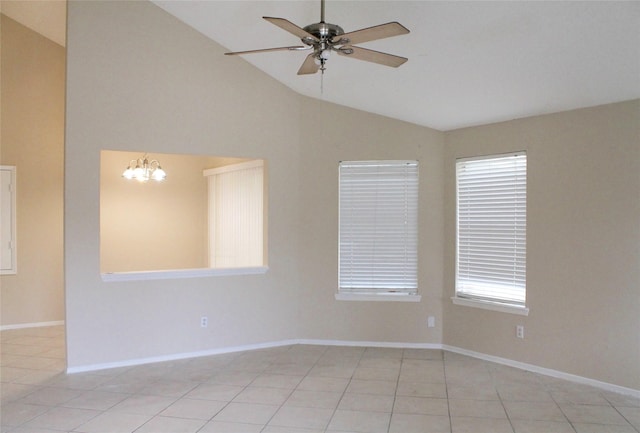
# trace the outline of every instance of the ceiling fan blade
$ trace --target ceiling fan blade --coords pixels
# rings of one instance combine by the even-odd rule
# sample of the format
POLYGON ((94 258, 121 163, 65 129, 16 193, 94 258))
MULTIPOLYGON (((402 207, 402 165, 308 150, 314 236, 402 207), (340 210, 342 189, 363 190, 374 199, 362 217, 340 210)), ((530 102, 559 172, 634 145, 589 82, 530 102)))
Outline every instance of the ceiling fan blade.
POLYGON ((312 74, 316 73, 319 69, 320 66, 316 63, 315 53, 310 53, 306 58, 299 70, 297 74, 299 75, 312 74))
POLYGON ((402 57, 376 51, 354 46, 347 46, 336 50, 338 54, 356 59, 375 63, 392 67, 398 67, 407 61, 409 59, 402 57))
POLYGON ((409 30, 397 22, 389 22, 389 23, 362 29, 347 33, 334 37, 332 42, 337 45, 346 44, 351 45, 400 35, 409 33, 409 30))
POLYGON ((266 20, 290 33, 291 33, 297 36, 301 39, 306 38, 310 38, 315 41, 319 40, 314 36, 298 26, 287 20, 282 18, 270 17, 262 17, 266 20))
POLYGON ((227 52, 223 54, 228 55, 236 55, 249 54, 265 52, 280 51, 288 50, 289 51, 294 51, 311 49, 311 47, 303 46, 291 46, 287 47, 281 47, 262 49, 244 51, 232 52, 227 52))

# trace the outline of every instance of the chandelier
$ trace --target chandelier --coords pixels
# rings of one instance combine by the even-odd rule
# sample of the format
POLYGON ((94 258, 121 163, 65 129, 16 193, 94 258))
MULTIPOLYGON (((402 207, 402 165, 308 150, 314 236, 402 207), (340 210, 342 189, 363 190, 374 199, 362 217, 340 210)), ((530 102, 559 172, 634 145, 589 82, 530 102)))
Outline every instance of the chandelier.
POLYGON ((157 160, 149 160, 146 153, 142 158, 134 159, 130 161, 128 166, 122 175, 125 178, 130 180, 134 179, 140 182, 146 182, 150 179, 152 179, 159 182, 165 180, 166 176, 166 172, 162 168, 157 160))

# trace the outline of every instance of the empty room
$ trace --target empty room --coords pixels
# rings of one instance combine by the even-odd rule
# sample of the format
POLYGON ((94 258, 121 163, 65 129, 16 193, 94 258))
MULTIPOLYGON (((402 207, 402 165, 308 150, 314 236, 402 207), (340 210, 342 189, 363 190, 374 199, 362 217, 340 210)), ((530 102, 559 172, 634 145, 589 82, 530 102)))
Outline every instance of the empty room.
POLYGON ((640 433, 640 2, 495 2, 306 0, 296 1, 1 1, 1 126, 2 204, 1 347, 2 433, 53 432, 177 432, 593 433, 640 433))

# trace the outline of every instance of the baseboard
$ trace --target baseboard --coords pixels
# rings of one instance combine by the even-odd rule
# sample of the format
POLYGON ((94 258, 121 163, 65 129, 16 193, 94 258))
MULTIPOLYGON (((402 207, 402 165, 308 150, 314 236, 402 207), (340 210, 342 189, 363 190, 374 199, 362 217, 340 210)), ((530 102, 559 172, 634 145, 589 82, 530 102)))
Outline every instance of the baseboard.
POLYGON ((0 326, 0 331, 31 328, 46 327, 64 325, 66 321, 51 321, 49 322, 42 322, 28 323, 8 325, 4 325, 0 326))
POLYGON ((297 340, 284 340, 280 341, 254 344, 219 348, 205 351, 189 352, 153 357, 141 358, 107 363, 93 364, 75 367, 68 367, 66 372, 70 374, 117 368, 135 366, 154 363, 210 356, 238 352, 271 348, 299 344, 297 340))
POLYGON ((366 347, 421 349, 438 349, 452 352, 544 375, 591 386, 607 391, 631 396, 640 399, 640 390, 620 386, 560 371, 486 354, 448 345, 429 343, 412 343, 365 341, 337 340, 305 339, 292 339, 272 342, 227 347, 203 351, 183 353, 154 357, 143 358, 107 363, 95 364, 66 368, 69 374, 123 367, 135 366, 154 363, 230 353, 286 346, 298 344, 333 346, 366 347))
POLYGON ((424 343, 408 343, 388 342, 366 341, 336 340, 303 339, 297 340, 299 344, 317 345, 336 346, 361 347, 395 348, 410 349, 442 349, 442 344, 424 343))
POLYGON ((576 375, 543 367, 512 360, 456 347, 447 345, 442 345, 442 349, 448 351, 512 367, 527 371, 586 385, 592 386, 603 390, 631 396, 636 398, 640 398, 640 390, 633 389, 576 375))
POLYGON ((107 363, 93 364, 82 366, 67 368, 67 373, 71 374, 123 367, 127 367, 147 364, 223 354, 300 344, 314 345, 368 347, 412 348, 425 349, 441 349, 441 344, 415 343, 403 343, 360 341, 328 340, 302 339, 292 339, 273 342, 227 347, 203 351, 174 354, 156 357, 141 358, 107 363))

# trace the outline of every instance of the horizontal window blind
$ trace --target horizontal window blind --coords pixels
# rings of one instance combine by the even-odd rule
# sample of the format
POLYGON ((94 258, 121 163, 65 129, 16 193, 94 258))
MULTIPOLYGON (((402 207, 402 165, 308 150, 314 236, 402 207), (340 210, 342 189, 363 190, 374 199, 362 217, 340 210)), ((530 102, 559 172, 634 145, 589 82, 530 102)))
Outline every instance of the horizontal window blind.
POLYGON ((458 296, 518 305, 524 305, 526 296, 526 188, 527 166, 526 152, 475 159, 466 159, 458 160, 456 165, 457 183, 457 257, 456 290, 458 296))
POLYGON ((356 293, 404 292, 412 294, 417 293, 417 236, 418 192, 418 161, 358 161, 339 163, 339 287, 341 292, 356 293))

